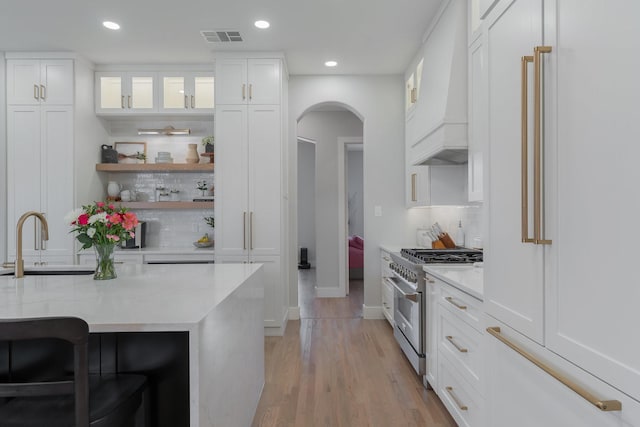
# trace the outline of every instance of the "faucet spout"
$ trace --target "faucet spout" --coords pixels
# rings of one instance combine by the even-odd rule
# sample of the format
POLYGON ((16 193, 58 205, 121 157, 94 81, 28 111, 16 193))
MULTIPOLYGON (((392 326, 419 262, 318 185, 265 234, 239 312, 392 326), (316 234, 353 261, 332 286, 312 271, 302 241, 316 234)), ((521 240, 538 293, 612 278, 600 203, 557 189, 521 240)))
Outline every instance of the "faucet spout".
POLYGON ((24 276, 24 264, 22 250, 22 233, 24 222, 31 216, 37 217, 41 221, 44 240, 48 240, 48 224, 43 214, 35 211, 30 211, 23 214, 18 220, 16 234, 16 256, 14 273, 16 278, 20 278, 24 276))

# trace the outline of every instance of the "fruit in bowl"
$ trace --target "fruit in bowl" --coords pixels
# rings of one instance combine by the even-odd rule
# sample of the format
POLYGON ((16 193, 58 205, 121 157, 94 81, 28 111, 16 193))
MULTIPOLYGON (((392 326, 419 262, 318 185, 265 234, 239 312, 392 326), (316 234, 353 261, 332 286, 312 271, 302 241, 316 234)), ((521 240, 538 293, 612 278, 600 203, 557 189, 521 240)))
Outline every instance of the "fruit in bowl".
POLYGON ((209 247, 213 246, 214 242, 214 240, 209 237, 208 233, 206 233, 206 234, 196 241, 194 244, 196 247, 201 248, 209 247))

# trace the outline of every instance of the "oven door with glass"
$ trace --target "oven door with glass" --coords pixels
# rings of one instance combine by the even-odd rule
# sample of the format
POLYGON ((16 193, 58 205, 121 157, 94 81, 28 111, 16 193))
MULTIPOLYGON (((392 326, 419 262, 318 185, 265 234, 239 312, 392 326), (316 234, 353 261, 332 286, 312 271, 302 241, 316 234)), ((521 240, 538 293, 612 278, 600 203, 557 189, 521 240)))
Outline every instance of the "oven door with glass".
POLYGON ((422 326, 424 323, 424 293, 398 277, 390 278, 394 287, 394 318, 395 324, 394 335, 417 374, 422 375, 425 373, 425 359, 422 326))

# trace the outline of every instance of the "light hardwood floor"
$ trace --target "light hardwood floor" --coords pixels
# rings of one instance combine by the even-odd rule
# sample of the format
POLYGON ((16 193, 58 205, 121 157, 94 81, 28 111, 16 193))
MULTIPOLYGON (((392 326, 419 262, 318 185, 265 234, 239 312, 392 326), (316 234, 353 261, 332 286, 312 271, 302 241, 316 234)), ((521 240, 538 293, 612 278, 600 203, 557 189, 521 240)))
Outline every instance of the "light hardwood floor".
POLYGON ((284 337, 265 337, 265 387, 252 426, 331 426, 352 427, 369 426, 392 427, 399 426, 452 427, 457 426, 432 390, 427 391, 402 354, 392 335, 392 329, 386 320, 362 320, 362 281, 352 281, 350 298, 313 298, 313 272, 302 272, 302 282, 299 290, 301 310, 301 321, 289 321, 284 337))

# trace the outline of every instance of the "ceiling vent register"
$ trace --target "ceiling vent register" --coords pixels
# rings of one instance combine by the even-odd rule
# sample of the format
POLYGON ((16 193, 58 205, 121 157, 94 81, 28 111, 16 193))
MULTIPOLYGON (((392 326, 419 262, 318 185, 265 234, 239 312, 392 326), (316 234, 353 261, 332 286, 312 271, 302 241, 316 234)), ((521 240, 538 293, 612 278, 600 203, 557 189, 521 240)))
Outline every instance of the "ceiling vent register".
POLYGON ((201 30, 200 33, 208 43, 242 42, 243 39, 239 31, 217 30, 201 30))

